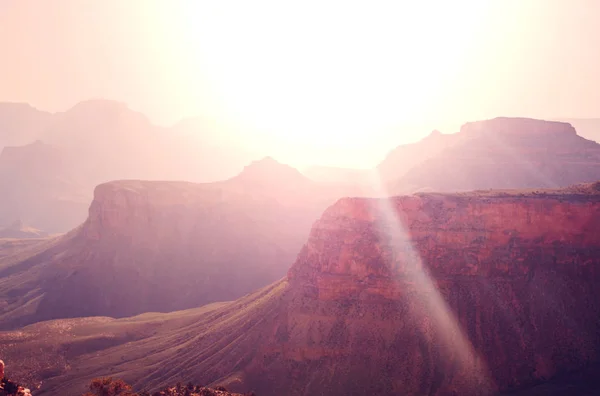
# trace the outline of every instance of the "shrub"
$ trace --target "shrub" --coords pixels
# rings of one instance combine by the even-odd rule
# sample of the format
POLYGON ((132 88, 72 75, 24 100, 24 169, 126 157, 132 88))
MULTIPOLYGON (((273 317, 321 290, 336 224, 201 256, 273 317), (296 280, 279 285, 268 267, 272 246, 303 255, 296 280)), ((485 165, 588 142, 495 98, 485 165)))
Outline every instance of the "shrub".
POLYGON ((91 391, 84 396, 140 396, 133 392, 131 386, 119 379, 114 379, 111 377, 105 377, 103 378, 97 378, 92 381, 89 387, 90 390, 91 391))

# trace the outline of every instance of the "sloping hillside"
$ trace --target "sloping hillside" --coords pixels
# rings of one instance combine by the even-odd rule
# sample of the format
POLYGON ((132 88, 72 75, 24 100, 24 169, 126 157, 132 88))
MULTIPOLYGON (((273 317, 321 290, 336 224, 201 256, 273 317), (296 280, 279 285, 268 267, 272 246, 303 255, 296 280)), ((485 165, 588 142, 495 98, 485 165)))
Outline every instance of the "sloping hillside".
POLYGON ((60 393, 83 386, 94 376, 115 374, 138 387, 158 388, 179 381, 221 384, 234 391, 254 390, 261 395, 293 395, 482 394, 521 390, 573 371, 585 369, 600 362, 600 290, 600 184, 560 190, 433 194, 387 199, 344 199, 327 209, 315 226, 287 278, 233 302, 165 315, 151 314, 120 320, 96 318, 43 322, 18 331, 0 333, 0 352, 9 359, 16 374, 32 383, 43 380, 39 395, 60 393))

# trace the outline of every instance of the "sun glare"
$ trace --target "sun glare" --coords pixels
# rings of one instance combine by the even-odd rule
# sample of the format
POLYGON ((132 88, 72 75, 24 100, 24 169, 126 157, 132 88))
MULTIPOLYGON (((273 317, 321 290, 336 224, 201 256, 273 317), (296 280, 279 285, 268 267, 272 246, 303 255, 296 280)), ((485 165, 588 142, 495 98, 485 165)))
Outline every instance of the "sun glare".
POLYGON ((181 27, 198 50, 189 54, 190 61, 201 62, 212 78, 210 82, 229 114, 242 123, 297 143, 314 143, 324 146, 361 144, 356 135, 392 125, 404 119, 426 118, 431 106, 442 94, 464 60, 465 51, 476 36, 485 8, 481 1, 363 3, 327 2, 309 6, 305 3, 273 2, 268 3, 242 2, 237 3, 221 2, 205 3, 190 1, 181 10, 181 27))

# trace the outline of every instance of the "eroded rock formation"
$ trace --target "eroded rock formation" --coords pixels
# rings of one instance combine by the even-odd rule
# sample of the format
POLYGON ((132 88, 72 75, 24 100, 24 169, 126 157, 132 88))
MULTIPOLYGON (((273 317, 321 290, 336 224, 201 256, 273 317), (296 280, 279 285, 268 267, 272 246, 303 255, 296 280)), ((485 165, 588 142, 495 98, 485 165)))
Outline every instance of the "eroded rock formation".
POLYGON ((135 387, 156 389, 185 379, 207 384, 222 384, 235 391, 255 390, 259 395, 357 395, 422 394, 435 395, 490 394, 524 388, 600 362, 600 272, 600 183, 562 190, 452 194, 427 194, 387 199, 343 199, 327 209, 315 226, 288 274, 288 278, 231 303, 179 314, 133 321, 79 320, 41 323, 18 333, 0 333, 6 356, 28 356, 28 366, 42 350, 61 364, 62 370, 50 376, 35 375, 44 382, 43 394, 51 394, 59 389, 76 389, 91 378, 116 372, 135 387), (96 334, 102 328, 102 337, 85 338, 84 334, 96 334))
POLYGON ((406 193, 418 191, 467 191, 480 189, 525 188, 558 188, 578 183, 591 182, 600 179, 600 144, 578 136, 573 126, 567 123, 524 118, 499 117, 494 119, 465 123, 458 133, 445 135, 433 134, 417 143, 398 147, 379 165, 379 171, 391 194, 406 193))
POLYGON ((310 238, 289 273, 290 288, 303 290, 294 299, 297 308, 290 310, 285 328, 289 338, 280 344, 282 353, 289 359, 301 361, 327 359, 336 366, 345 359, 353 370, 338 384, 351 383, 357 378, 381 386, 381 394, 471 394, 510 389, 550 378, 555 374, 580 368, 600 359, 600 292, 597 287, 600 276, 600 196, 550 193, 521 195, 494 194, 424 195, 382 200, 345 199, 328 209, 313 228, 310 238), (366 376, 360 367, 379 367, 366 376))
POLYGON ((292 168, 268 159, 251 164, 237 177, 223 182, 208 183, 121 181, 98 185, 86 222, 68 234, 52 241, 49 246, 0 259, 0 328, 8 328, 50 319, 101 315, 120 317, 155 311, 165 312, 196 307, 210 302, 232 300, 282 278, 308 236, 312 224, 327 206, 333 203, 343 192, 316 185, 292 168))

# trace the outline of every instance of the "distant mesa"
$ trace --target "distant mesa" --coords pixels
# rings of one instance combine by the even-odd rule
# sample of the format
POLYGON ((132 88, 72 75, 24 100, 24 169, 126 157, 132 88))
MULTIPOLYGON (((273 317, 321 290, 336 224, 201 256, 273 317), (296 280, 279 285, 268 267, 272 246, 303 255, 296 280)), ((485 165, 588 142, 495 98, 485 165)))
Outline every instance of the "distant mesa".
POLYGON ((113 180, 131 179, 144 180, 174 180, 198 182, 212 182, 232 178, 255 156, 234 144, 239 133, 219 124, 209 123, 185 122, 169 128, 154 125, 141 113, 129 109, 126 104, 111 100, 95 99, 81 102, 66 111, 53 114, 39 111, 26 104, 0 103, 0 150, 4 149, 0 163, 0 227, 7 227, 17 213, 28 225, 53 232, 66 232, 85 221, 88 207, 92 200, 94 188, 99 184, 113 180), (224 132, 229 136, 225 141, 221 137, 224 132))
MULTIPOLYGON (((435 130, 418 142, 399 146, 392 150, 375 169, 349 169, 313 166, 302 173, 269 157, 247 165, 256 155, 240 144, 238 129, 208 118, 185 119, 169 129, 154 125, 142 114, 117 101, 95 99, 78 103, 67 111, 53 114, 39 111, 26 104, 0 104, 0 146, 5 146, 0 159, 0 227, 7 227, 16 214, 32 227, 54 233, 66 232, 84 222, 96 185, 114 180, 168 180, 225 183, 241 192, 245 189, 259 195, 265 186, 279 184, 279 199, 294 199, 293 194, 314 181, 348 195, 392 196, 430 189, 434 191, 463 191, 494 188, 553 188, 600 179, 600 145, 577 135, 571 123, 504 117, 467 123, 457 133, 445 134, 435 130)), ((587 130, 595 128, 592 121, 585 123, 587 130)))
POLYGON ((87 220, 80 226, 63 236, 50 240, 44 249, 25 251, 15 259, 0 260, 0 268, 11 268, 4 284, 0 281, 0 328, 10 328, 49 319, 89 316, 123 317, 148 312, 165 312, 196 307, 211 302, 232 300, 283 277, 309 234, 311 225, 327 207, 346 194, 340 189, 328 189, 310 181, 293 168, 267 158, 250 164, 238 177, 221 182, 199 184, 186 182, 119 181, 104 183, 96 187, 87 220))
POLYGON ((576 135, 577 133, 572 125, 565 122, 549 121, 526 118, 497 117, 493 119, 466 123, 461 128, 460 133, 468 135, 477 134, 516 135, 527 135, 539 138, 546 137, 558 137, 562 135, 576 135))
POLYGON ((495 119, 466 123, 458 133, 446 135, 433 134, 415 144, 402 146, 391 152, 378 168, 387 183, 389 194, 409 193, 427 187, 437 191, 465 191, 494 188, 556 188, 578 183, 585 183, 600 179, 600 144, 580 137, 569 123, 520 118, 499 117, 495 119))

